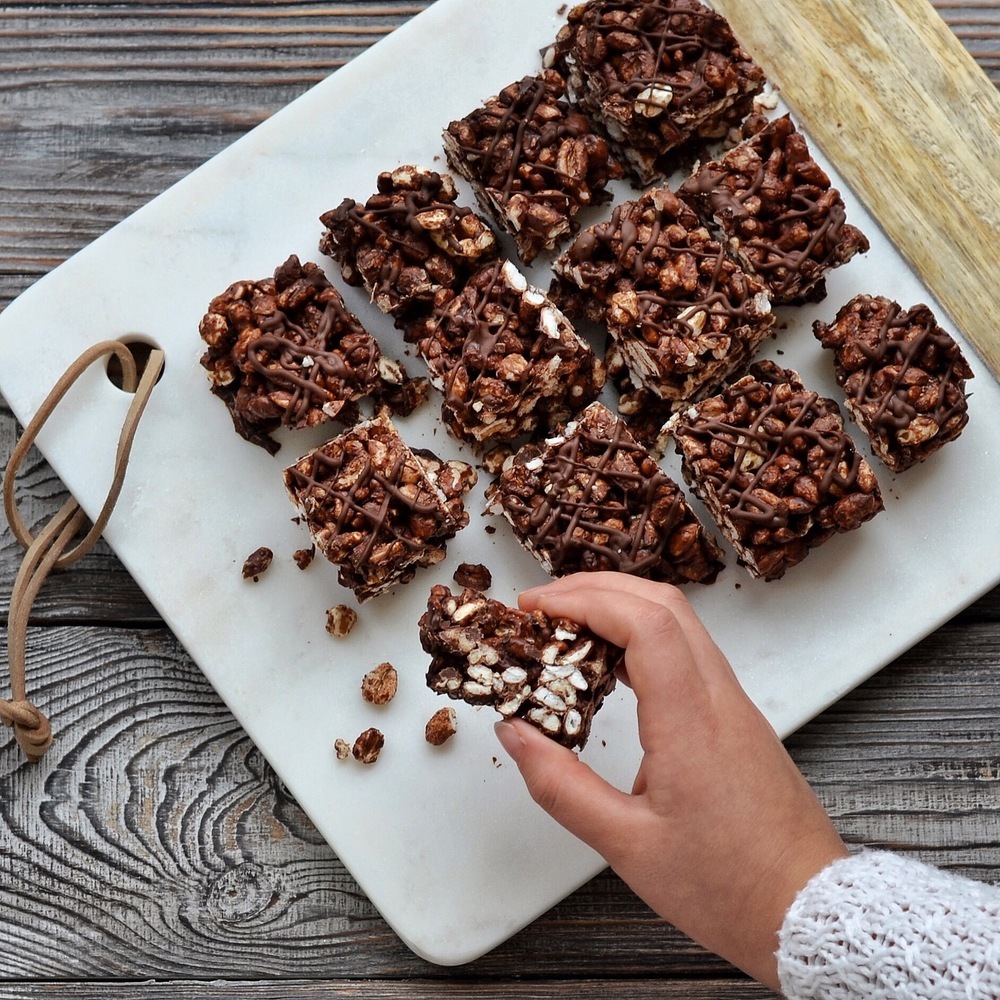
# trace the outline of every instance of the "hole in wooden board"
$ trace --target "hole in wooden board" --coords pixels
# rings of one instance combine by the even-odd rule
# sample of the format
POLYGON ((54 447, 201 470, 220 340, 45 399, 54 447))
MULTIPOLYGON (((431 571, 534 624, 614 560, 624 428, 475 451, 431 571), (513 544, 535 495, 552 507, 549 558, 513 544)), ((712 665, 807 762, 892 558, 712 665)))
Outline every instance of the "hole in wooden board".
MULTIPOLYGON (((141 378, 144 372, 152 350, 162 350, 155 342, 137 335, 118 337, 125 344, 136 363, 137 373, 137 378, 141 378)), ((106 373, 109 380, 119 389, 123 389, 123 374, 121 362, 116 354, 110 354, 106 366, 106 373)), ((164 369, 162 369, 156 379, 157 383, 162 377, 164 369)))

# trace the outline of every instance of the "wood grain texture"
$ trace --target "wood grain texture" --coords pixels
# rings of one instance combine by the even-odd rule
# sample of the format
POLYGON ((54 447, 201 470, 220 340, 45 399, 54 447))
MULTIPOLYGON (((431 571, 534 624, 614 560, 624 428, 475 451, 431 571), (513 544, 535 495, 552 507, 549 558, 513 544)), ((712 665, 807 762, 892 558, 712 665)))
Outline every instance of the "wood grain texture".
MULTIPOLYGON (((67 572, 49 579, 36 606, 28 645, 30 690, 53 719, 58 741, 50 759, 31 768, 0 730, 0 997, 191 997, 601 997, 747 1000, 770 995, 663 924, 609 871, 594 879, 500 948, 465 968, 437 969, 412 956, 379 917, 106 545, 67 572)), ((34 280, 427 4, 397 2, 45 3, 9 1, 0 8, 0 308, 34 280)), ((1000 737, 1000 587, 792 737, 788 747, 850 840, 897 848, 978 878, 1000 882, 1000 737)), ((1000 4, 937 2, 937 7, 994 82, 1000 84, 1000 4)), ((18 485, 28 520, 34 526, 59 505, 63 488, 37 453, 18 485)), ((20 553, 4 524, 0 533, 0 624, 20 553)), ((0 456, 9 455, 17 425, 0 404, 0 456)))
POLYGON ((995 374, 1000 376, 1000 335, 996 322, 996 289, 1000 276, 1000 259, 994 250, 1000 243, 1000 94, 927 0, 780 0, 751 5, 739 0, 721 0, 717 5, 778 87, 812 139, 817 142, 995 374))

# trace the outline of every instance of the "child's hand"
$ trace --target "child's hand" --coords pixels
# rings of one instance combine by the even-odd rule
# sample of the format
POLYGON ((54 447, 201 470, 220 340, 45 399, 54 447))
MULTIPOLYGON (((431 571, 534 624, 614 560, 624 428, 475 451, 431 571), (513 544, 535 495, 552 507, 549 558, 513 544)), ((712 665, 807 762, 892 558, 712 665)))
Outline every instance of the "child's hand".
POLYGON ((672 925, 770 987, 778 989, 774 955, 778 931, 787 908, 810 877, 847 851, 828 816, 772 729, 742 689, 732 669, 678 589, 617 573, 582 573, 522 593, 520 606, 583 623, 607 640, 625 648, 625 680, 636 694, 639 736, 644 753, 631 795, 615 789, 569 751, 520 720, 497 723, 498 736, 518 767, 533 798, 564 827, 597 850, 633 890, 672 925))

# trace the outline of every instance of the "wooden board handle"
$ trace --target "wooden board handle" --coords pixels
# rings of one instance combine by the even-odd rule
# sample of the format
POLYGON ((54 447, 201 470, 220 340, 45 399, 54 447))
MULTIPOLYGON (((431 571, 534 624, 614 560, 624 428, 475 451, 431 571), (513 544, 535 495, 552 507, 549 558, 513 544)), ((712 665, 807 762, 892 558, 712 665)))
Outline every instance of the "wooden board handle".
POLYGON ((714 0, 713 6, 730 20, 735 32, 759 62, 811 139, 820 147, 996 376, 1000 377, 1000 94, 927 0, 771 0, 753 4, 742 0, 714 0))

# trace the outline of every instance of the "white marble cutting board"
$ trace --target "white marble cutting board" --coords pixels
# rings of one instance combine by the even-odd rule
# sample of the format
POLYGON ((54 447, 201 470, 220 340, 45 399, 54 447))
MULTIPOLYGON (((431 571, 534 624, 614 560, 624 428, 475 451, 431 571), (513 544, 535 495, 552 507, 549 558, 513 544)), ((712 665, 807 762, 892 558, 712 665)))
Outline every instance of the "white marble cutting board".
MULTIPOLYGON (((211 298, 237 279, 264 277, 291 253, 321 263, 342 289, 336 267, 318 253, 319 215, 346 197, 367 198, 379 171, 409 162, 444 169, 440 130, 503 86, 538 67, 538 51, 558 30, 557 5, 530 0, 441 0, 32 286, 0 316, 0 389, 22 423, 29 419, 58 375, 89 344, 112 336, 137 337, 164 348, 167 365, 140 428, 121 499, 104 535, 381 913, 413 951, 433 962, 458 965, 489 950, 599 871, 604 862, 536 809, 492 734, 493 713, 458 705, 460 733, 441 749, 424 743, 423 723, 444 701, 424 688, 425 657, 415 628, 432 582, 448 582, 459 561, 484 561, 494 573, 492 596, 512 602, 518 590, 544 578, 500 521, 493 536, 484 531, 482 480, 469 500, 473 523, 450 544, 448 561, 360 609, 360 624, 346 641, 325 633, 326 608, 354 599, 336 583, 336 568, 319 559, 304 573, 292 563, 292 551, 310 544, 283 492, 280 469, 323 439, 323 434, 289 435, 276 458, 235 436, 226 408, 211 395, 199 359, 198 322, 211 298), (387 746, 373 767, 335 760, 332 742, 352 738, 372 724, 384 730, 387 746), (377 709, 360 699, 360 677, 382 659, 400 671, 399 696, 377 709), (274 564, 256 585, 241 579, 242 560, 261 544, 275 550, 274 564)), ((713 587, 690 587, 689 595, 777 731, 790 733, 1000 580, 1000 521, 993 512, 1000 462, 993 422, 1000 413, 997 385, 971 352, 975 378, 967 432, 924 466, 898 477, 880 471, 887 510, 862 530, 830 541, 780 581, 764 585, 731 564, 713 587)), ((781 312, 786 327, 763 353, 799 370, 807 384, 839 400, 829 358, 810 336, 813 318, 829 319, 857 291, 888 294, 907 306, 930 297, 847 191, 849 218, 872 238, 872 251, 834 274, 821 306, 781 312)), ((95 367, 74 387, 38 446, 88 512, 99 510, 110 482, 115 440, 129 400, 95 367)), ((630 785, 639 754, 630 692, 619 689, 599 715, 584 758, 622 788, 630 785)), ((436 401, 399 425, 409 442, 458 458, 464 453, 438 423, 436 401)), ((345 289, 347 302, 393 355, 401 356, 399 336, 356 289, 345 289)), ((549 283, 544 260, 531 269, 537 284, 549 283)), ((663 463, 679 479, 676 458, 663 463)))

